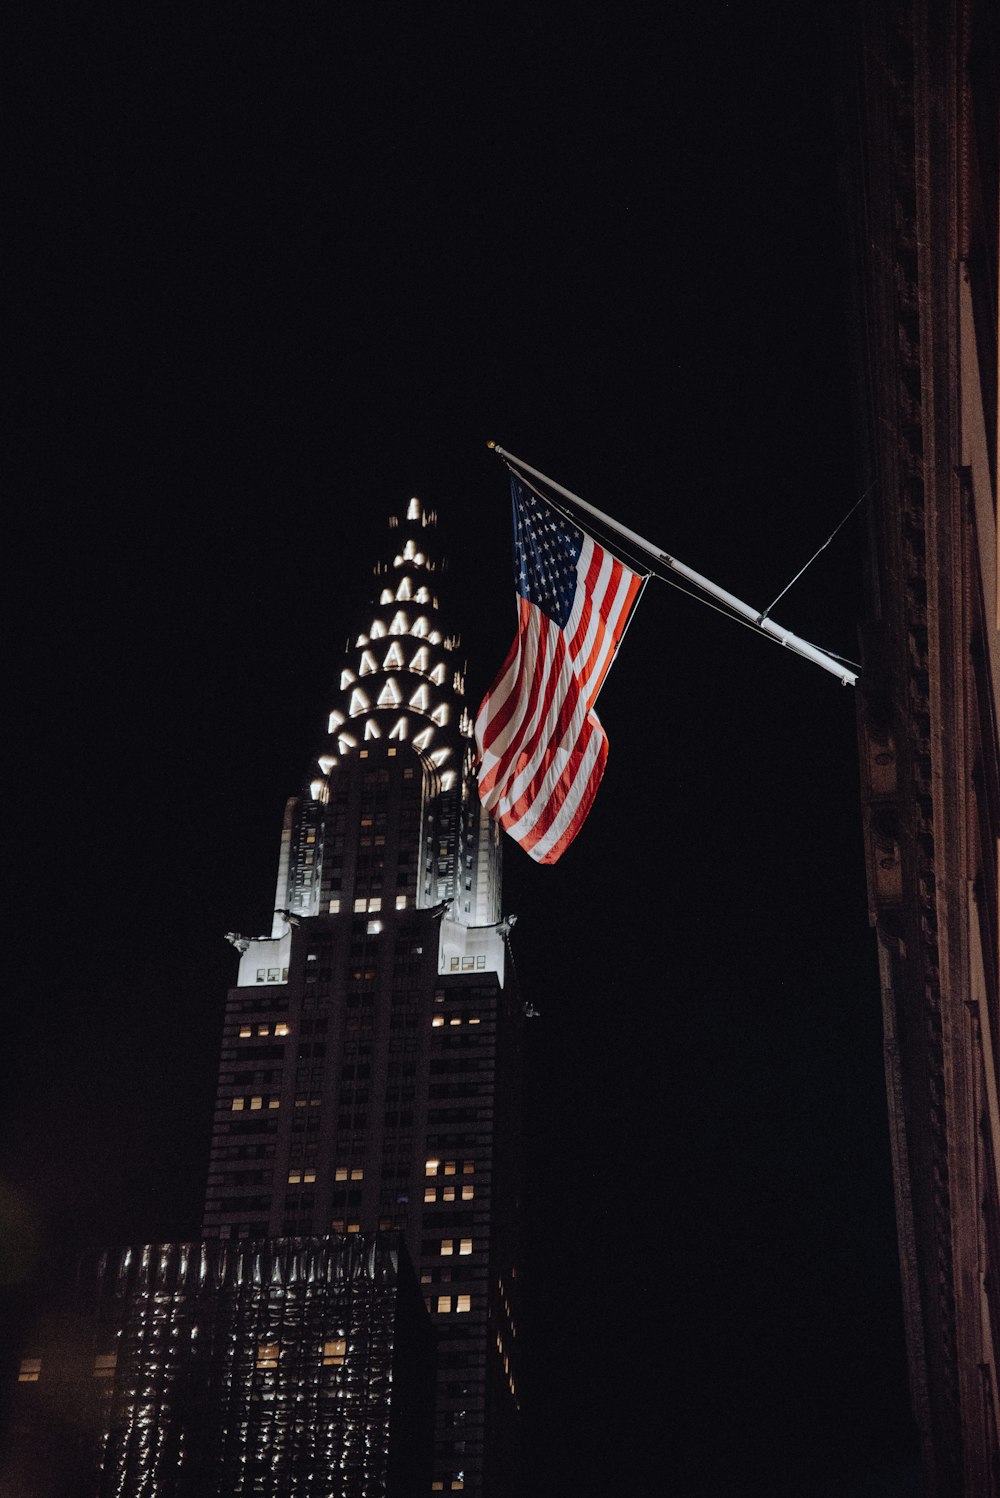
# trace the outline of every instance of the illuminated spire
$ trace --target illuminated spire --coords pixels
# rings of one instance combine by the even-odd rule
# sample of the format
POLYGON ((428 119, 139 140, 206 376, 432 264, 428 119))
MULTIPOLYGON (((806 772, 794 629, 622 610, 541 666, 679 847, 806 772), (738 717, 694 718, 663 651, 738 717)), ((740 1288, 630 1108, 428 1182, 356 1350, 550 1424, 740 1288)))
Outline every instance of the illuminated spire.
MULTIPOLYGON (((352 878, 328 824, 336 815, 337 793, 366 769, 399 770, 402 760, 422 787, 419 825, 407 854, 414 864, 410 884, 405 887, 399 867, 389 871, 396 880, 393 897, 427 909, 449 901, 449 918, 468 926, 488 924, 499 917, 499 850, 493 822, 481 816, 474 784, 472 721, 464 695, 464 664, 458 657, 459 637, 448 628, 440 610, 439 584, 446 565, 435 548, 437 516, 413 497, 402 514, 390 516, 390 555, 372 568, 377 583, 370 604, 351 635, 330 704, 327 740, 320 746, 286 837, 287 894, 275 905, 301 915, 336 914, 366 897, 342 886, 352 878), (343 864, 341 888, 333 890, 334 863, 343 864)), ((384 861, 399 844, 399 832, 382 839, 384 861)), ((283 917, 275 920, 275 936, 284 929, 283 917)))

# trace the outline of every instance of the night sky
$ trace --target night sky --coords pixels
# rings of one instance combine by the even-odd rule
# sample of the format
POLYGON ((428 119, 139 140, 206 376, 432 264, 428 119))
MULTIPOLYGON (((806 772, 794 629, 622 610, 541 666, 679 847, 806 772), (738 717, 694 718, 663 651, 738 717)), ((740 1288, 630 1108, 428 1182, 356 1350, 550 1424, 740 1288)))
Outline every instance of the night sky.
MULTIPOLYGON (((236 962, 221 933, 268 929, 282 811, 319 745, 345 642, 372 590, 369 566, 387 550, 386 518, 414 493, 439 513, 450 613, 461 632, 474 704, 497 671, 515 629, 506 474, 491 437, 759 608, 770 602, 858 498, 848 320, 846 200, 838 167, 840 8, 634 5, 611 11, 379 4, 353 7, 105 7, 52 19, 33 10, 14 100, 16 480, 6 578, 14 606, 15 670, 7 700, 12 879, 0 1201, 9 1217, 8 1283, 56 1247, 198 1236, 224 996, 236 962)), ((896 1259, 875 946, 866 918, 853 693, 824 672, 654 581, 600 698, 610 763, 588 825, 559 865, 540 869, 508 841, 504 898, 524 993, 541 1013, 528 1029, 524 1379, 531 1498, 646 1492, 848 1498, 915 1493, 896 1259)), ((820 645, 857 658, 862 530, 856 517, 776 610, 777 620, 820 645)), ((16 1322, 29 1300, 23 1284, 6 1295, 16 1322)))

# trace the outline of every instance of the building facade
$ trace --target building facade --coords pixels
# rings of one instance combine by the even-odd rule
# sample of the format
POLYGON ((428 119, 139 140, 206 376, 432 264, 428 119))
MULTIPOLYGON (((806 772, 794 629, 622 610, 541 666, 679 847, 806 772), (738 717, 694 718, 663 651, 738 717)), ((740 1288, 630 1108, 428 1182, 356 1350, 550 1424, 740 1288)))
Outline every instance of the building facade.
POLYGON ((859 131, 856 180, 858 366, 867 486, 872 485, 859 723, 869 903, 881 970, 887 1088, 911 1393, 929 1498, 985 1498, 1000 1491, 1000 963, 997 874, 1000 831, 1000 650, 997 549, 998 121, 1000 34, 997 6, 976 0, 883 0, 861 7, 856 103, 859 131))
POLYGON ((3 1481, 10 1498, 225 1498, 265 1493, 300 1498, 415 1498, 428 1490, 432 1453, 434 1360, 431 1329, 405 1252, 394 1235, 150 1245, 115 1251, 84 1267, 80 1280, 39 1330, 31 1355, 20 1364, 14 1460, 3 1481))
POLYGON ((516 1340, 518 1179, 522 1010, 507 957, 498 829, 482 812, 475 783, 472 730, 457 643, 440 609, 441 564, 434 551, 435 519, 414 499, 390 524, 390 557, 375 567, 376 598, 349 642, 323 741, 300 793, 288 800, 281 837, 272 932, 262 937, 229 936, 240 952, 238 980, 228 996, 203 1229, 205 1239, 235 1240, 308 1235, 400 1232, 417 1269, 438 1341, 438 1418, 432 1491, 512 1492, 517 1401, 516 1340))

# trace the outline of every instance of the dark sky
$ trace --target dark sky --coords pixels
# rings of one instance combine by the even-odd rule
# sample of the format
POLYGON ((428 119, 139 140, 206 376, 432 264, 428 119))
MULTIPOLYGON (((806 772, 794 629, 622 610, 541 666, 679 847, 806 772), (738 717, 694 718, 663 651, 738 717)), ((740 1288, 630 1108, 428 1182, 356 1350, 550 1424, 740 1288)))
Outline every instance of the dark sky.
MULTIPOLYGON (((122 7, 44 18, 19 63, 15 165, 17 480, 10 567, 17 653, 8 704, 13 888, 2 1189, 29 1264, 49 1245, 197 1235, 222 1008, 235 960, 221 933, 268 925, 282 807, 307 766, 390 513, 414 493, 439 512, 474 699, 484 692, 514 633, 506 475, 484 443, 497 440, 758 607, 770 602, 857 498, 837 108, 840 8, 634 5, 614 12, 384 4, 352 7, 122 7)), ((601 697, 610 764, 590 822, 560 865, 541 870, 508 844, 505 906, 519 915, 514 951, 525 992, 542 1013, 529 1032, 525 1379, 533 1496, 638 1492, 850 1498, 913 1492, 873 939, 867 927, 852 692, 819 670, 654 582, 601 697)), ((861 530, 853 520, 777 610, 778 620, 828 648, 856 656, 861 530)))

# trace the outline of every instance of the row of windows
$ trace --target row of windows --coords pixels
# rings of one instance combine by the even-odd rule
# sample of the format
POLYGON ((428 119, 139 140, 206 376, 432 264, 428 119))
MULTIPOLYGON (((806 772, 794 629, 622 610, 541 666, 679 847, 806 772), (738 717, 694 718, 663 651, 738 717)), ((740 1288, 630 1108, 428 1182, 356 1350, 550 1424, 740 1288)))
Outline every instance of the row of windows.
MULTIPOLYGON (((42 1358, 23 1358, 20 1362, 18 1377, 18 1383, 34 1383, 40 1381, 42 1370, 42 1358)), ((117 1364, 117 1353, 113 1352, 109 1354, 99 1354, 95 1356, 92 1373, 95 1378, 109 1378, 114 1376, 117 1364)))
POLYGON ((442 1014, 435 1014, 432 1018, 432 1027, 437 1028, 444 1027, 446 1023, 452 1027, 460 1026, 464 1023, 471 1025, 479 1025, 481 1022, 480 1018, 476 1016, 465 1018, 459 1015, 453 1015, 447 1018, 442 1014))
POLYGON ((241 1025, 239 1029, 239 1038, 248 1038, 254 1035, 261 1036, 267 1036, 273 1033, 276 1036, 286 1036, 290 1033, 289 1024, 279 1021, 272 1026, 268 1024, 259 1024, 255 1027, 251 1025, 241 1025))
MULTIPOLYGON (((319 1349, 322 1366, 342 1366, 346 1360, 347 1345, 345 1337, 337 1337, 323 1340, 319 1349)), ((277 1369, 282 1355, 289 1350, 276 1341, 268 1341, 259 1343, 255 1366, 259 1369, 277 1369)))
POLYGON ((441 1160, 437 1158, 428 1158, 425 1162, 425 1175, 430 1176, 436 1176, 440 1174, 447 1176, 454 1175, 458 1173, 471 1174, 475 1173, 475 1161, 467 1159, 460 1162, 456 1160, 441 1160))

